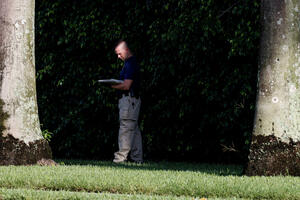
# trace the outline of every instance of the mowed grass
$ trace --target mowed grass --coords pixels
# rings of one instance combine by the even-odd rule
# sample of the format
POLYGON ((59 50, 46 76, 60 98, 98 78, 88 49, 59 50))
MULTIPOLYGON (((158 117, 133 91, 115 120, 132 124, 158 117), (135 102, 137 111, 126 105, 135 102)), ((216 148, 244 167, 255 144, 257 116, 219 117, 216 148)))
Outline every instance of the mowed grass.
POLYGON ((4 188, 0 189, 0 199, 30 199, 37 200, 60 199, 78 199, 82 200, 86 199, 91 200, 181 200, 190 199, 192 198, 182 197, 169 196, 149 195, 144 195, 132 194, 134 195, 126 194, 122 194, 100 193, 77 192, 63 191, 47 191, 43 190, 25 189, 2 189, 4 188))
MULTIPOLYGON (((71 199, 86 200, 84 199, 93 200, 195 200, 208 199, 206 198, 195 198, 187 197, 181 196, 183 197, 170 196, 148 195, 142 195, 134 194, 136 195, 124 194, 98 193, 77 192, 63 191, 47 191, 43 190, 23 189, 0 189, 0 199, 6 200, 19 199, 31 199, 38 200, 61 199, 71 199)), ((209 200, 225 200, 227 199, 221 198, 209 198, 209 200)), ((245 200, 247 199, 233 198, 229 198, 232 200, 245 200)))
POLYGON ((169 163, 165 162, 157 163, 147 163, 142 165, 130 164, 115 165, 110 162, 98 161, 60 161, 61 165, 49 167, 33 166, 4 166, 0 167, 0 198, 9 199, 9 195, 14 195, 27 194, 24 199, 38 199, 37 196, 42 199, 157 199, 199 199, 203 197, 210 199, 300 199, 300 177, 281 176, 271 177, 250 177, 242 176, 242 169, 240 166, 176 163, 169 163))

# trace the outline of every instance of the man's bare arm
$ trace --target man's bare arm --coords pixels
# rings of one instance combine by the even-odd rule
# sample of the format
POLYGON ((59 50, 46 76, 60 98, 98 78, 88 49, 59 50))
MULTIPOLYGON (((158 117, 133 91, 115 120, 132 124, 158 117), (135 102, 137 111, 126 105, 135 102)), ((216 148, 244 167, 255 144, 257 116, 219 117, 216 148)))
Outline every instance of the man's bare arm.
POLYGON ((110 86, 115 89, 122 90, 129 90, 132 84, 133 80, 127 79, 125 79, 123 83, 115 85, 110 86))

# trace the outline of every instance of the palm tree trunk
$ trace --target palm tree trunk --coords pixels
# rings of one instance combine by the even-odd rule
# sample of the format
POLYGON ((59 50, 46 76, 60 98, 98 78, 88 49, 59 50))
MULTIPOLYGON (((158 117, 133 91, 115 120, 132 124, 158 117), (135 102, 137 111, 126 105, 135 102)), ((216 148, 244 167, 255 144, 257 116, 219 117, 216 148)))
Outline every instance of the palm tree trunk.
POLYGON ((252 141, 250 149, 249 161, 246 171, 246 175, 277 175, 281 174, 286 175, 300 175, 300 0, 261 0, 261 18, 263 30, 262 31, 260 50, 260 62, 258 78, 258 86, 256 108, 252 141))
POLYGON ((1 0, 0 5, 0 23, 1 27, 0 32, 0 119, 0 165, 6 165, 33 164, 42 159, 51 159, 51 150, 46 140, 42 137, 38 115, 36 92, 35 69, 34 44, 34 18, 35 0, 1 0))

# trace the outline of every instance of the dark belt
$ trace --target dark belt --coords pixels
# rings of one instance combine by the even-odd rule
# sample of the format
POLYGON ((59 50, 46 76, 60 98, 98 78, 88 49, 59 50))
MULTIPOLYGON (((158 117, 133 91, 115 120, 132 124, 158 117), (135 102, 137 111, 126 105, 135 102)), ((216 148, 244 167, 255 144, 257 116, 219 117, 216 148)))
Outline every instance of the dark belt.
POLYGON ((123 95, 126 96, 128 96, 133 97, 138 99, 140 96, 135 94, 132 92, 122 92, 121 94, 120 92, 120 97, 121 99, 123 95))

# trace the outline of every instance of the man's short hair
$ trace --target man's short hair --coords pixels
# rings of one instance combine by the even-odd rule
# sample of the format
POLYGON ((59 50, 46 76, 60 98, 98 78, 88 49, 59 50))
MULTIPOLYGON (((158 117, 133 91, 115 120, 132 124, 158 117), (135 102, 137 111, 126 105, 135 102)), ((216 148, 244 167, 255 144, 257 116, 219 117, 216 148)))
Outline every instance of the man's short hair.
POLYGON ((131 53, 134 53, 134 50, 132 49, 130 44, 125 40, 123 39, 121 39, 117 41, 115 47, 115 48, 121 44, 122 43, 124 43, 125 47, 128 48, 131 53))
POLYGON ((127 47, 129 50, 128 44, 125 40, 121 39, 119 40, 118 40, 115 46, 116 49, 121 43, 124 43, 125 47, 127 47))

